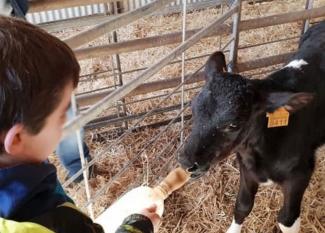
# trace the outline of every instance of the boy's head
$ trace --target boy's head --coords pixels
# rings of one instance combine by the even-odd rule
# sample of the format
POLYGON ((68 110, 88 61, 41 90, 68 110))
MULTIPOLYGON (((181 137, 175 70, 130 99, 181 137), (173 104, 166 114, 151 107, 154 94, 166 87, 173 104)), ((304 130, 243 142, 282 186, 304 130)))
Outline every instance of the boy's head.
POLYGON ((80 67, 73 53, 69 47, 61 41, 42 30, 26 22, 12 18, 0 17, 0 155, 0 164, 5 159, 14 162, 36 162, 43 161, 55 148, 60 139, 63 125, 65 122, 65 114, 70 102, 70 95, 78 83, 80 67))

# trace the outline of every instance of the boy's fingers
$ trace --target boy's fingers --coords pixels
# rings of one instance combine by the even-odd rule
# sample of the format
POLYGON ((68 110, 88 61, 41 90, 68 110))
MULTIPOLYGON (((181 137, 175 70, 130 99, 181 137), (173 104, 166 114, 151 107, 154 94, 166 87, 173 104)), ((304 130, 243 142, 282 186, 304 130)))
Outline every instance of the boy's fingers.
POLYGON ((145 215, 146 216, 152 221, 153 225, 155 225, 156 227, 157 223, 158 225, 161 219, 160 216, 156 213, 157 205, 153 205, 147 208, 142 211, 141 210, 141 214, 145 215))
POLYGON ((161 220, 160 216, 158 214, 154 213, 150 213, 148 217, 149 217, 152 222, 154 226, 157 226, 161 220))

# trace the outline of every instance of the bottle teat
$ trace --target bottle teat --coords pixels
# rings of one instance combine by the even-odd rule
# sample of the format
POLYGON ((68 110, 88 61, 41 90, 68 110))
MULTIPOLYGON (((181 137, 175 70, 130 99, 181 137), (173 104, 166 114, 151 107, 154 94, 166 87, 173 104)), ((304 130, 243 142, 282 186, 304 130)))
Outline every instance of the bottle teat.
POLYGON ((190 178, 190 174, 181 168, 176 168, 175 170, 171 171, 163 181, 157 186, 153 188, 154 192, 158 195, 158 197, 164 200, 173 192, 178 189, 182 187, 190 178))

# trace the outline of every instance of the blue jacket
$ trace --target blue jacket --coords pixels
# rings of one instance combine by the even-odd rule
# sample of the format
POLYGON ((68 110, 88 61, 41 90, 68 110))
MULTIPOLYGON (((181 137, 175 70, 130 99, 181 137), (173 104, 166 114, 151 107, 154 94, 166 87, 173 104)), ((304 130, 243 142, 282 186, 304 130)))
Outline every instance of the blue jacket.
POLYGON ((54 207, 62 204, 66 202, 72 202, 70 198, 64 193, 61 186, 57 180, 56 169, 51 163, 45 163, 38 164, 24 164, 8 168, 0 169, 0 217, 20 221, 28 220, 48 211, 54 207))
MULTIPOLYGON (((21 232, 32 233, 69 233, 73 232, 94 233, 104 233, 102 227, 92 221, 89 217, 77 210, 72 201, 64 192, 57 178, 55 165, 45 162, 40 164, 23 164, 7 168, 0 169, 0 233, 17 233, 21 232)), ((115 233, 128 233, 132 232, 149 233, 153 233, 153 226, 150 219, 142 215, 134 214, 127 218, 115 233)))

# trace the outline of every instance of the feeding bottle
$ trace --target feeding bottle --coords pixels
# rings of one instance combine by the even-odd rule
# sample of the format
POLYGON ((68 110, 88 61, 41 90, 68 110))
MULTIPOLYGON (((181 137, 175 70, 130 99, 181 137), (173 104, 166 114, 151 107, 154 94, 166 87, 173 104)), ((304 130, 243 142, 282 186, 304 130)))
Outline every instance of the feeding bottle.
POLYGON ((163 181, 157 186, 153 188, 146 186, 142 186, 135 188, 128 192, 115 202, 96 219, 95 222, 100 224, 103 228, 105 233, 114 233, 117 229, 122 223, 125 218, 131 214, 138 213, 144 209, 153 205, 153 204, 157 205, 156 213, 161 217, 163 213, 164 209, 164 200, 174 191, 181 187, 189 180, 190 176, 188 173, 181 168, 176 168, 175 170, 171 171, 163 181))

